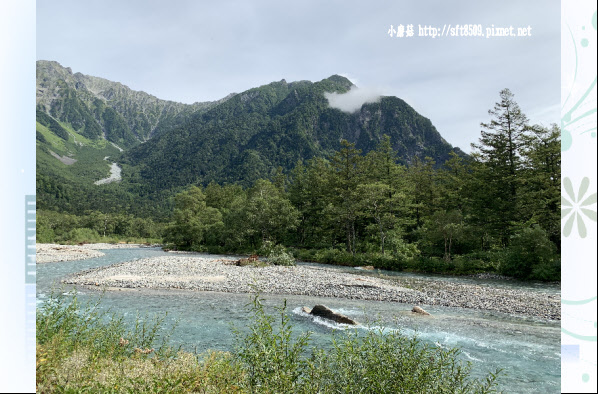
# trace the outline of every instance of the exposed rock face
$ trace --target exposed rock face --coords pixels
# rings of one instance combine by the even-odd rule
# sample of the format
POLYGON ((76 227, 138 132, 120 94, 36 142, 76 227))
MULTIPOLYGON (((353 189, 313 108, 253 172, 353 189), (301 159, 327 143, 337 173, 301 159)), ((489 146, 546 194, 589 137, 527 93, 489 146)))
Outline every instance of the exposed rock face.
POLYGON ((412 312, 423 315, 429 315, 431 314, 427 312, 420 307, 416 306, 414 306, 412 310, 412 312))
POLYGON ((346 316, 339 313, 335 312, 329 308, 323 305, 316 305, 313 309, 309 310, 309 308, 303 307, 302 310, 303 312, 308 313, 312 315, 322 317, 333 321, 339 323, 353 325, 357 325, 358 323, 352 319, 346 316))
POLYGON ((58 62, 40 60, 36 61, 36 108, 63 122, 68 123, 76 130, 81 132, 89 138, 102 138, 128 146, 141 142, 184 123, 197 111, 205 110, 225 100, 229 97, 213 102, 199 102, 192 104, 186 104, 160 99, 145 92, 133 90, 123 84, 100 78, 72 72, 70 68, 61 66, 58 62))

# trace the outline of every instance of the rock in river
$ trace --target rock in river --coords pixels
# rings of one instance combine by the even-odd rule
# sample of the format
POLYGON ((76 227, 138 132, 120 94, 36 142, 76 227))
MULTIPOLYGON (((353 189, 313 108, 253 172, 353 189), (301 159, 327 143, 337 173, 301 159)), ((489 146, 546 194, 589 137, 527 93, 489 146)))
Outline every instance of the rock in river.
POLYGON ((420 307, 416 306, 414 306, 412 310, 412 312, 423 315, 430 315, 430 313, 429 313, 420 307))
POLYGON ((357 325, 358 323, 350 318, 346 316, 339 313, 335 312, 329 308, 323 305, 315 305, 313 309, 309 310, 309 308, 305 307, 301 308, 303 312, 308 313, 312 315, 322 317, 333 321, 339 323, 353 325, 357 325))

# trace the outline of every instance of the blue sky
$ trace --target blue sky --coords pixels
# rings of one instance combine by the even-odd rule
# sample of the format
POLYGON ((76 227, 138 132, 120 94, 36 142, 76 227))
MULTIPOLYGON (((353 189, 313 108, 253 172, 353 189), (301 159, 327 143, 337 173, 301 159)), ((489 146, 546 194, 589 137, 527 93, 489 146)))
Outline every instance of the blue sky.
POLYGON ((304 1, 298 2, 262 1, 102 1, 38 0, 37 5, 37 59, 55 60, 77 72, 106 78, 165 99, 188 103, 213 100, 276 80, 320 80, 334 74, 347 76, 360 87, 400 97, 430 119, 447 141, 467 151, 470 144, 479 139, 479 123, 489 121, 488 111, 498 99, 500 90, 508 86, 531 122, 547 125, 560 121, 560 2, 540 0, 523 2, 511 0, 498 2, 463 1, 457 2, 435 1, 304 1), (446 25, 481 25, 485 34, 487 27, 531 27, 531 37, 418 37, 418 24, 442 28, 446 25), (390 37, 387 33, 391 25, 396 26, 414 24, 416 37, 407 38, 390 37))

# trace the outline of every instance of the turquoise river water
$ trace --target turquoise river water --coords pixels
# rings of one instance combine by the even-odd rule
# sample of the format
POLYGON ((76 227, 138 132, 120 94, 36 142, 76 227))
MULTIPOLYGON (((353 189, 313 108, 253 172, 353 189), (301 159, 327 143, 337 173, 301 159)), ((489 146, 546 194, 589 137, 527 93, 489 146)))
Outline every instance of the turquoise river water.
MULTIPOLYGON (((322 303, 361 322, 372 321, 389 329, 398 329, 407 334, 416 334, 424 341, 442 346, 461 348, 463 360, 472 362, 474 377, 501 368, 500 388, 507 392, 520 393, 560 393, 560 323, 477 310, 422 305, 434 318, 413 317, 409 311, 412 305, 374 301, 364 301, 316 297, 264 295, 266 307, 281 306, 285 298, 295 329, 299 332, 311 330, 314 344, 327 347, 332 331, 347 328, 307 316, 300 311, 300 307, 322 303)), ((234 338, 230 325, 241 328, 247 325, 250 316, 246 307, 251 297, 246 294, 161 290, 144 290, 140 291, 107 291, 102 298, 102 306, 124 315, 132 322, 138 314, 163 316, 168 311, 165 326, 178 321, 170 342, 191 351, 204 351, 208 349, 231 350, 234 338)), ((67 293, 73 286, 60 287, 60 279, 69 274, 91 268, 142 258, 168 255, 158 248, 104 250, 105 256, 87 260, 41 264, 37 264, 37 299, 40 304, 53 289, 67 293)), ((523 283, 511 281, 484 280, 435 276, 432 279, 499 287, 524 288, 547 294, 560 294, 559 286, 523 283)), ((410 276, 422 278, 427 276, 401 273, 359 271, 352 268, 326 266, 340 270, 357 274, 410 276)), ((83 288, 77 289, 79 299, 98 298, 99 292, 83 288)), ((371 329, 361 325, 357 330, 371 329)), ((203 256, 216 258, 223 256, 203 256)))

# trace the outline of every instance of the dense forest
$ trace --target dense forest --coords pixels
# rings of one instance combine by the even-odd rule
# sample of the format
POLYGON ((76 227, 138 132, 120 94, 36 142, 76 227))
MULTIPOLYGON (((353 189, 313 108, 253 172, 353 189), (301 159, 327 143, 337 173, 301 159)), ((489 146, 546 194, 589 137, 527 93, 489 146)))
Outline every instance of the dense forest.
POLYGON ((260 179, 273 179, 278 167, 289 173, 299 161, 319 157, 330 157, 339 147, 339 141, 344 138, 366 153, 375 148, 384 134, 388 136, 392 147, 397 153, 397 160, 403 164, 411 164, 415 158, 431 157, 439 164, 445 163, 452 151, 464 156, 458 148, 454 148, 443 139, 430 120, 421 115, 399 97, 381 97, 378 101, 363 104, 359 111, 349 113, 330 107, 325 93, 347 93, 353 86, 352 82, 338 74, 317 82, 301 81, 288 83, 283 80, 248 90, 207 111, 192 116, 188 122, 124 152, 120 160, 133 171, 127 171, 126 181, 140 186, 138 190, 141 194, 150 194, 154 191, 197 184, 204 186, 211 182, 240 184, 248 188, 260 179))
POLYGON ((327 156, 297 161, 291 171, 281 165, 271 176, 247 182, 196 184, 176 193, 166 206, 173 208, 168 220, 152 216, 137 217, 124 210, 86 211, 76 215, 55 212, 45 207, 38 211, 38 241, 97 241, 101 239, 143 239, 162 240, 175 248, 223 253, 228 252, 263 253, 272 245, 281 245, 299 259, 329 263, 372 266, 387 269, 460 274, 491 272, 525 279, 560 280, 560 129, 555 125, 548 127, 531 125, 515 101, 512 93, 506 89, 500 92, 500 99, 491 110, 488 123, 483 123, 479 142, 473 145, 471 157, 453 152, 445 163, 437 163, 429 157, 421 159, 415 156, 407 166, 398 155, 390 136, 383 136, 376 147, 364 153, 353 143, 343 139, 337 149, 327 156))

